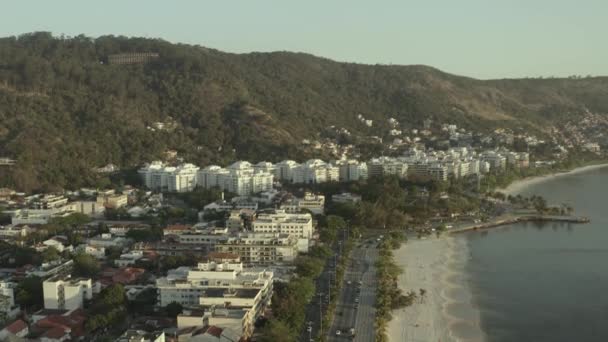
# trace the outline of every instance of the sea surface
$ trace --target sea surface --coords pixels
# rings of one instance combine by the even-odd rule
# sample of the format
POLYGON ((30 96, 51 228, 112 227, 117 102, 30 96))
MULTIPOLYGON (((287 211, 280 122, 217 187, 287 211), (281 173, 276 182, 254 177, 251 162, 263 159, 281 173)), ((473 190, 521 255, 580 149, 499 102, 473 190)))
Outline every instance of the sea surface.
POLYGON ((530 223, 516 224, 483 232, 472 232, 465 235, 470 255, 466 267, 474 304, 480 311, 481 328, 490 342, 608 341, 608 167, 582 173, 563 176, 533 185, 523 191, 524 195, 536 194, 544 196, 550 204, 568 203, 575 208, 575 214, 591 217, 591 224, 580 224, 546 223, 541 225, 530 223))

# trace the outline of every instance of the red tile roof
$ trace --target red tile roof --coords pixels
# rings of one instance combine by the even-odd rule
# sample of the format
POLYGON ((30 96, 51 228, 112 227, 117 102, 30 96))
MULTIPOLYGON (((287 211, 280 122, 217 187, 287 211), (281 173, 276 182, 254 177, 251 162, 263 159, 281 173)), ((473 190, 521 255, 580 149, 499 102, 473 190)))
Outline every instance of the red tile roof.
POLYGON ((55 327, 46 331, 42 336, 51 339, 58 339, 66 335, 66 333, 70 333, 68 332, 70 331, 60 327, 55 327))
POLYGON ((209 326, 207 330, 207 333, 216 337, 220 338, 223 331, 224 330, 216 326, 209 326))
POLYGON ((16 334, 24 330, 25 329, 27 329, 27 325, 23 320, 19 319, 10 324, 3 329, 7 330, 7 331, 12 334, 16 334))
POLYGON ((129 284, 137 280, 145 271, 144 269, 140 268, 127 267, 127 268, 120 269, 112 276, 112 280, 116 283, 129 284))

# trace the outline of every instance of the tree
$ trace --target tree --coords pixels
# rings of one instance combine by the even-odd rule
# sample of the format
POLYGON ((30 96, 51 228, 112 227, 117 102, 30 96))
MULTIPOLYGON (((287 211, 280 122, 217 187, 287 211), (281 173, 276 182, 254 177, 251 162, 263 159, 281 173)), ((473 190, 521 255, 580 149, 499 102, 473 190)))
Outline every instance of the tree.
POLYGON ((166 311, 168 317, 173 318, 175 318, 184 311, 182 305, 176 302, 172 302, 165 307, 165 311, 166 311))
POLYGON ((95 258, 92 256, 83 252, 79 252, 73 257, 74 265, 74 273, 76 276, 89 277, 95 276, 99 273, 100 269, 99 265, 95 258))
POLYGON ((31 276, 25 278, 18 283, 16 289, 16 301, 20 306, 24 308, 41 307, 44 301, 43 296, 42 279, 36 276, 31 276))
POLYGON ((57 260, 61 258, 60 252, 54 247, 53 246, 49 246, 41 253, 44 262, 49 262, 57 260))
POLYGON ((259 340, 261 342, 274 342, 278 341, 289 342, 296 342, 296 336, 286 323, 278 319, 273 319, 262 329, 262 333, 259 340))
POLYGON ((295 261, 296 269, 296 273, 304 277, 316 278, 320 275, 323 269, 324 262, 322 260, 314 258, 307 256, 299 256, 295 261))

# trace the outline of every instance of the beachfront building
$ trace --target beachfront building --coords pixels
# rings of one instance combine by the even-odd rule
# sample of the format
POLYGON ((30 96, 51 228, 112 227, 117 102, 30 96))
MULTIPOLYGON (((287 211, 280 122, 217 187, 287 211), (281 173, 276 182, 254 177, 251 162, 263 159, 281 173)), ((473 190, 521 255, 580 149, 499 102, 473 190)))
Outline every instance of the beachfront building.
POLYGON ((252 223, 252 229, 254 232, 269 233, 277 233, 292 234, 300 238, 309 239, 312 237, 313 231, 312 217, 310 213, 287 213, 283 210, 278 209, 271 213, 260 213, 252 223))
POLYGON ((298 238, 294 235, 279 233, 242 233, 228 237, 225 241, 219 242, 214 247, 216 252, 231 253, 237 254, 244 263, 258 265, 270 265, 290 263, 294 260, 300 250, 298 243, 298 238))
POLYGON ((273 291, 273 273, 266 270, 255 270, 245 268, 236 255, 213 253, 206 262, 200 262, 196 268, 182 267, 169 271, 166 277, 157 279, 156 284, 158 295, 158 304, 163 307, 171 303, 178 303, 185 307, 205 309, 225 308, 233 310, 240 310, 244 313, 241 319, 245 337, 251 336, 253 329, 253 325, 270 303, 273 291))

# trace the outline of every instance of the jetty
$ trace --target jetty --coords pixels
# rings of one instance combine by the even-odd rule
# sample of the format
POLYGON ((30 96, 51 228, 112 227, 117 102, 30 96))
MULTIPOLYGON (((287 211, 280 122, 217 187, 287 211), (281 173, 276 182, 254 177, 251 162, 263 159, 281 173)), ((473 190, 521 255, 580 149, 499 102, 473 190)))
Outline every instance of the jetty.
POLYGON ((451 229, 447 232, 452 233, 459 233, 463 232, 488 229, 523 222, 556 222, 580 224, 590 223, 589 217, 577 216, 570 216, 548 215, 537 214, 535 215, 525 214, 527 215, 509 215, 506 217, 500 217, 489 221, 451 229))

